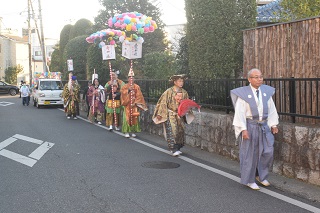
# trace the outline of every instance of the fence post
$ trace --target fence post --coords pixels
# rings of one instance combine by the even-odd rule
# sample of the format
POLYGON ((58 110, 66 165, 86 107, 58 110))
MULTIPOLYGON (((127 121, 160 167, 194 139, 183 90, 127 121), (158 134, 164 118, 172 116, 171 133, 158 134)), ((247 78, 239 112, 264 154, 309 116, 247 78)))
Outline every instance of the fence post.
POLYGON ((229 107, 231 104, 230 97, 231 99, 230 94, 230 82, 227 78, 225 84, 226 85, 225 90, 226 88, 225 93, 225 98, 226 96, 225 101, 225 103, 227 107, 226 109, 226 113, 229 114, 230 111, 229 107))
MULTIPOLYGON (((295 114, 296 112, 296 85, 294 80, 292 80, 291 82, 290 80, 289 86, 290 90, 289 88, 289 99, 290 101, 289 100, 290 106, 290 113, 294 113, 295 114)), ((295 123, 295 115, 293 115, 291 117, 292 123, 295 123)), ((292 78, 294 78, 293 76, 292 78)))
POLYGON ((146 80, 146 87, 147 95, 148 99, 147 97, 148 102, 150 102, 150 98, 149 87, 149 82, 150 81, 146 80))

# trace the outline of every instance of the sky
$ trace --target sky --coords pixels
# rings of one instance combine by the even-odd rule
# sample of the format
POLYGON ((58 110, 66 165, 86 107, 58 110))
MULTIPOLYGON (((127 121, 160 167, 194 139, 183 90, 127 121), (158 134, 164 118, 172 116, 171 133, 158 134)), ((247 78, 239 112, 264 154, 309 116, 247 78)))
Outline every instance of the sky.
MULTIPOLYGON (((59 39, 60 32, 66 24, 74 24, 78 19, 85 18, 93 22, 94 22, 94 18, 102 8, 98 0, 89 0, 85 1, 77 0, 41 0, 42 14, 43 19, 44 35, 47 38, 59 39)), ((9 28, 16 29, 24 27, 27 27, 28 7, 28 0, 8 0, 5 4, 0 6, 0 17, 3 17, 1 24, 3 28, 9 28)), ((184 0, 161 0, 161 9, 163 14, 162 19, 164 23, 168 25, 177 24, 181 24, 186 22, 184 7, 184 0)), ((36 14, 38 14, 38 4, 39 0, 31 0, 36 14)), ((106 17, 106 22, 107 20, 109 17, 106 17)))

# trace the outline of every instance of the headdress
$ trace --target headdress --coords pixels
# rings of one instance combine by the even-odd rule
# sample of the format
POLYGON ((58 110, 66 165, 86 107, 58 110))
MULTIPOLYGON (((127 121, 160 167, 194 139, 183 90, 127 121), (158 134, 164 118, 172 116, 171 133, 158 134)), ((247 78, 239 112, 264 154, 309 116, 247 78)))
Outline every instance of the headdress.
POLYGON ((128 77, 134 77, 134 74, 133 69, 130 69, 128 75, 128 77))
POLYGON ((77 80, 76 76, 72 76, 72 80, 74 81, 77 80))
POLYGON ((173 82, 181 78, 181 79, 186 80, 188 78, 186 74, 180 74, 178 75, 174 75, 169 78, 169 81, 172 82, 173 82))

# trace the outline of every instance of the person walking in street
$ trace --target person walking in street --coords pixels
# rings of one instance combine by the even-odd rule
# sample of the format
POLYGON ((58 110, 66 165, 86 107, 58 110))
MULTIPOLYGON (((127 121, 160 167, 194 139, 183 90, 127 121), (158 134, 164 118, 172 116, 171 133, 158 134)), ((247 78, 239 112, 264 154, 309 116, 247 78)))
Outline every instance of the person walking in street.
POLYGON ((67 119, 71 119, 71 115, 76 121, 77 117, 77 108, 79 105, 79 99, 80 87, 77 83, 76 78, 76 76, 72 76, 71 79, 71 84, 69 84, 69 82, 65 84, 63 92, 64 99, 64 103, 65 111, 67 115, 67 119))
POLYGON ((142 93, 140 87, 136 84, 134 82, 134 74, 132 70, 130 70, 128 76, 128 83, 124 85, 121 89, 121 103, 124 108, 122 123, 122 132, 125 133, 125 137, 129 138, 130 136, 129 134, 130 132, 132 137, 136 137, 136 133, 141 131, 139 120, 139 116, 140 114, 139 109, 142 110, 146 111, 147 109, 145 101, 142 93))
POLYGON ((107 96, 107 100, 105 105, 106 115, 106 126, 111 130, 112 130, 114 125, 115 129, 116 130, 121 130, 119 129, 120 123, 120 116, 122 107, 121 106, 120 102, 121 88, 126 84, 121 80, 120 80, 115 72, 110 72, 111 79, 105 84, 105 88, 107 96), (112 93, 113 90, 113 95, 112 93))
POLYGON ((171 152, 173 156, 178 156, 183 153, 179 150, 185 145, 185 121, 190 124, 194 118, 194 116, 191 110, 186 114, 186 120, 178 115, 178 108, 181 101, 189 98, 187 91, 182 88, 186 77, 185 75, 175 75, 170 78, 169 82, 174 85, 168 89, 162 94, 157 103, 153 116, 153 120, 155 124, 164 123, 164 128, 165 138, 168 144, 168 147, 171 152))
POLYGON ((88 92, 89 88, 92 86, 92 82, 90 81, 88 81, 88 85, 89 86, 85 87, 82 98, 83 102, 85 102, 87 111, 87 118, 89 115, 89 107, 88 92))
POLYGON ((23 82, 21 87, 20 90, 20 94, 22 98, 22 102, 23 106, 27 105, 27 106, 29 105, 30 95, 30 90, 28 86, 27 86, 25 82, 23 82))
POLYGON ((279 124, 278 115, 272 96, 276 93, 274 88, 263 84, 263 77, 261 71, 255 68, 248 71, 248 79, 250 85, 231 90, 231 96, 235 111, 233 123, 236 137, 240 139, 240 167, 241 179, 240 183, 246 185, 252 189, 256 190, 260 189, 256 182, 257 181, 264 186, 269 186, 268 175, 273 159, 274 134, 278 133, 277 125, 279 124))
POLYGON ((22 87, 24 82, 23 81, 22 79, 20 82, 20 89, 19 94, 19 98, 21 98, 21 87, 22 87))
POLYGON ((104 87, 100 85, 99 81, 96 77, 93 81, 93 85, 89 88, 88 93, 89 104, 90 106, 89 119, 92 123, 97 122, 100 126, 102 123, 102 121, 104 117, 104 113, 105 109, 104 110, 105 98, 105 94, 104 87))

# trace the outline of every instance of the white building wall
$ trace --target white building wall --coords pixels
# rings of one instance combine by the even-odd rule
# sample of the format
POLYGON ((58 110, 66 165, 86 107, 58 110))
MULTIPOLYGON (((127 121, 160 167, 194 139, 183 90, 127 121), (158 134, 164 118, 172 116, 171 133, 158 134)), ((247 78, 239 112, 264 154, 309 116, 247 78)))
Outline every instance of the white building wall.
POLYGON ((0 79, 3 80, 4 80, 5 74, 5 69, 13 65, 13 58, 11 54, 12 50, 12 41, 8 38, 4 36, 0 36, 1 49, 0 58, 0 79))
POLYGON ((18 74, 17 78, 17 82, 19 82, 22 80, 27 82, 28 83, 30 82, 29 73, 29 65, 28 48, 28 44, 26 43, 16 43, 16 65, 20 64, 23 68, 23 72, 18 74))

